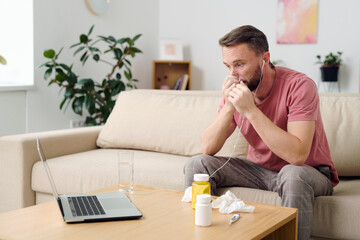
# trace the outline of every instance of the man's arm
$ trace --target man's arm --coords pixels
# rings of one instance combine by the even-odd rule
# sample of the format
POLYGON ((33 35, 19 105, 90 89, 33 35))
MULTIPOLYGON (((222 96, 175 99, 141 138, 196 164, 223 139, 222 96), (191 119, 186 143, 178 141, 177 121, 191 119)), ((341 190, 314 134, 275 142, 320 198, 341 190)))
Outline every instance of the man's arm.
POLYGON ((244 115, 249 121, 263 141, 269 147, 272 152, 282 159, 294 165, 302 165, 307 159, 311 149, 315 128, 315 121, 300 121, 288 122, 287 131, 285 131, 277 126, 260 111, 256 106, 254 102, 253 96, 249 89, 242 83, 235 87, 228 100, 233 103, 237 111, 244 115))
POLYGON ((236 125, 233 121, 233 115, 235 111, 235 108, 232 103, 228 101, 229 94, 234 87, 235 87, 238 82, 237 78, 231 77, 227 77, 224 82, 222 88, 222 92, 225 100, 225 104, 211 124, 206 128, 202 134, 201 139, 202 150, 203 154, 213 155, 220 151, 225 142, 228 137, 232 134, 236 127, 236 125))
POLYGON ((202 150, 203 154, 213 155, 220 151, 226 140, 233 132, 236 128, 236 124, 232 121, 232 117, 234 112, 233 109, 229 108, 228 106, 224 105, 224 106, 208 128, 205 129, 201 136, 201 140, 202 150))
POLYGON ((271 151, 282 159, 292 164, 297 165, 303 165, 307 159, 311 149, 312 143, 313 138, 315 130, 315 121, 298 121, 288 122, 287 131, 285 131, 277 126, 272 122, 257 108, 252 111, 248 113, 246 117, 251 123, 254 128, 264 142, 270 149, 271 151))

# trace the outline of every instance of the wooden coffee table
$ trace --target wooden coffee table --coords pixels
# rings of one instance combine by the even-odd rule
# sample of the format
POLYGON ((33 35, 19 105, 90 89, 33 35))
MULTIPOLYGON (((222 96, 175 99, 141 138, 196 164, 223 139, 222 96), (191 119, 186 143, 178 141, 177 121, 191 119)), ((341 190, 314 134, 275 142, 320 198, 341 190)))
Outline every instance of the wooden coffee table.
MULTIPOLYGON (((190 203, 180 202, 184 193, 168 190, 139 186, 134 186, 135 193, 128 195, 143 214, 143 218, 136 220, 90 223, 68 224, 64 222, 56 202, 54 201, 0 214, 0 239, 116 239, 157 239, 183 239, 187 240, 194 239, 243 239, 282 239, 286 240, 297 239, 297 222, 298 216, 297 209, 247 202, 247 204, 255 206, 255 211, 251 213, 241 213, 240 219, 229 227, 228 222, 233 214, 222 214, 213 209, 212 226, 208 227, 199 227, 194 224, 195 213, 190 203)), ((115 187, 100 190, 103 191, 114 191, 115 187)))

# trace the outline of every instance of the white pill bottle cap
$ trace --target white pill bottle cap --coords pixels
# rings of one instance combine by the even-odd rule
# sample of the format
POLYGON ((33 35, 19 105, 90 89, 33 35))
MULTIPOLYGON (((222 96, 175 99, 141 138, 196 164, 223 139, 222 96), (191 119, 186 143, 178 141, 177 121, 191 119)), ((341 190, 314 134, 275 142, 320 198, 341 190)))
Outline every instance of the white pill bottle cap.
POLYGON ((194 174, 194 181, 209 181, 209 175, 207 174, 194 174))
POLYGON ((211 201, 211 195, 207 194, 200 194, 196 196, 196 199, 197 203, 204 204, 210 203, 211 201))

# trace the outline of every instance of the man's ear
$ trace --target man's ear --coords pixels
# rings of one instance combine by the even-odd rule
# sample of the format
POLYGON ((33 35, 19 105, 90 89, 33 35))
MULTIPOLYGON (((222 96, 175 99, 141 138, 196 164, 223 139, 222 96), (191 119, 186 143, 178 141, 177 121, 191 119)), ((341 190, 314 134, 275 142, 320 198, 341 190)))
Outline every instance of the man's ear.
POLYGON ((270 52, 265 52, 263 55, 263 59, 267 62, 271 61, 270 60, 270 52))

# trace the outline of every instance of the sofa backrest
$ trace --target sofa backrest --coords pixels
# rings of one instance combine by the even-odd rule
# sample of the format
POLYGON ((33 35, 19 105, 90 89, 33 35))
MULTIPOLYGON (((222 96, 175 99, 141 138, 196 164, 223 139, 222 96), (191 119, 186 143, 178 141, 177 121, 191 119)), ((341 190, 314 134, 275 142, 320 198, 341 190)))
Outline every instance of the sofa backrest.
MULTIPOLYGON (((221 99, 221 92, 203 91, 184 91, 162 90, 134 90, 122 92, 119 96, 115 106, 104 127, 100 133, 97 142, 98 146, 104 148, 122 148, 137 149, 189 156, 201 154, 201 146, 200 137, 203 130, 209 125, 216 115, 221 99)), ((235 131, 218 155, 230 155, 238 135, 238 131, 235 131)), ((241 155, 246 156, 247 150, 247 143, 243 138, 233 155, 241 155)))
MULTIPOLYGON (((216 115, 222 96, 220 91, 184 91, 162 90, 133 90, 122 92, 118 97, 116 105, 107 122, 101 131, 97 140, 97 146, 104 148, 122 148, 137 149, 189 156, 201 154, 201 146, 200 137, 203 130, 209 125, 216 115)), ((360 95, 339 93, 328 94, 322 93, 320 97, 320 107, 333 161, 340 176, 360 176, 360 132, 359 128, 360 120, 360 95)), ((217 155, 229 156, 239 136, 240 138, 233 156, 246 156, 248 144, 237 129, 217 155)))
POLYGON ((320 108, 323 122, 328 141, 333 162, 338 172, 339 176, 360 176, 360 99, 360 94, 338 93, 320 93, 320 108))

